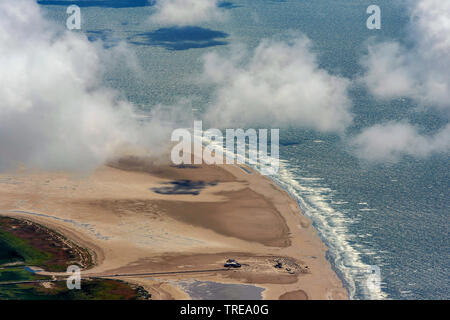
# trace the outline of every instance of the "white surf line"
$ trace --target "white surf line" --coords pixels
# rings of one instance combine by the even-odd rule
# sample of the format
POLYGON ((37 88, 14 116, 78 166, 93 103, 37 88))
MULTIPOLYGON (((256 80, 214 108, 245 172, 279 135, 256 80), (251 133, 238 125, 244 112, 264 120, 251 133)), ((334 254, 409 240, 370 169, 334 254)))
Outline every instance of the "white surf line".
MULTIPOLYGON (((327 202, 334 191, 327 187, 317 186, 306 187, 300 184, 297 180, 302 180, 306 182, 320 182, 323 178, 306 177, 294 176, 285 164, 286 160, 280 160, 280 168, 278 174, 273 176, 267 176, 273 181, 289 193, 299 204, 304 214, 314 222, 315 226, 321 237, 327 245, 329 252, 333 257, 334 266, 348 288, 350 300, 354 298, 358 287, 363 291, 365 296, 370 299, 386 299, 388 295, 380 289, 366 286, 365 284, 370 266, 362 262, 360 256, 362 252, 358 251, 350 244, 351 236, 347 226, 353 223, 341 212, 334 210, 327 202), (314 207, 308 204, 303 197, 308 197, 310 201, 314 203, 314 207)), ((212 141, 206 137, 202 137, 203 144, 212 144, 221 149, 224 155, 228 153, 235 155, 223 147, 223 141, 212 141)), ((258 165, 247 164, 237 151, 236 158, 255 170, 259 171, 258 165)), ((374 252, 366 252, 364 253, 374 255, 374 252)))
MULTIPOLYGON (((324 238, 330 253, 334 256, 334 263, 339 272, 341 272, 345 282, 349 287, 350 298, 354 298, 357 288, 361 288, 365 292, 365 296, 371 299, 384 299, 388 296, 378 288, 369 288, 361 281, 365 281, 368 275, 369 265, 362 262, 360 257, 361 252, 357 250, 350 244, 351 236, 347 226, 353 223, 344 214, 331 208, 327 202, 334 191, 324 187, 317 188, 304 186, 300 184, 289 169, 287 169, 283 161, 280 161, 280 172, 279 176, 273 178, 277 183, 286 190, 298 201, 306 216, 312 219, 320 235, 324 238), (314 207, 308 204, 302 197, 307 197, 314 205, 314 207)), ((373 252, 367 252, 367 254, 376 254, 373 252)))

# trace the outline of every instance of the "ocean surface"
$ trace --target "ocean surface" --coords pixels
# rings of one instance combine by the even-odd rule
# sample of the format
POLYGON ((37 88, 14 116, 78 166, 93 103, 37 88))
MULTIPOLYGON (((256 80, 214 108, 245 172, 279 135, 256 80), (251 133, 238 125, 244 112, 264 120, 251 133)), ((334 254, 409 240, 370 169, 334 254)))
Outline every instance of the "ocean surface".
MULTIPOLYGON (((450 299, 449 251, 450 163, 448 155, 438 155, 422 160, 407 157, 397 163, 371 164, 360 161, 347 150, 345 142, 338 136, 293 128, 280 130, 280 148, 281 170, 273 179, 296 199, 307 216, 311 218, 321 237, 329 248, 328 257, 333 267, 348 289, 351 299, 450 299), (381 287, 367 285, 369 266, 380 268, 381 287)), ((302 32, 312 40, 319 59, 320 66, 331 73, 353 79, 361 73, 359 61, 370 38, 404 41, 408 17, 401 1, 371 0, 236 0, 223 4, 230 18, 226 21, 179 28, 169 28, 152 23, 149 18, 155 8, 138 0, 99 1, 69 1, 81 5, 82 29, 92 41, 102 39, 105 46, 113 46, 125 40, 136 53, 142 71, 137 74, 129 69, 125 63, 119 63, 105 75, 105 81, 144 112, 159 104, 171 105, 183 97, 195 97, 195 110, 200 116, 211 101, 211 90, 198 82, 197 78, 202 72, 202 56, 209 51, 226 51, 234 43, 243 43, 253 49, 264 38, 279 36, 291 31, 302 32), (365 26, 367 6, 377 3, 382 9, 382 30, 369 31, 365 26)), ((437 115, 414 112, 414 102, 405 99, 378 102, 362 88, 355 86, 351 91, 355 121, 348 134, 357 133, 362 128, 387 120, 407 119, 431 132, 446 123, 437 115)), ((59 5, 53 1, 40 1, 48 17, 65 25, 67 4, 59 5)))

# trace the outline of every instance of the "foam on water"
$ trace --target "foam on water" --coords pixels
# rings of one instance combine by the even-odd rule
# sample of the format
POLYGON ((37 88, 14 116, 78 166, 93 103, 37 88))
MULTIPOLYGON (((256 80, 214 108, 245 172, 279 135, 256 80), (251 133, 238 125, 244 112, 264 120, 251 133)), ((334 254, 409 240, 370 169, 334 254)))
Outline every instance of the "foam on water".
MULTIPOLYGON (((349 230, 349 226, 358 221, 347 217, 345 210, 335 210, 329 203, 338 206, 347 202, 335 198, 334 191, 322 183, 323 178, 303 177, 299 174, 301 168, 294 168, 286 160, 280 160, 279 170, 277 174, 269 177, 292 196, 296 200, 304 214, 311 219, 321 238, 326 244, 329 250, 327 257, 348 290, 350 299, 362 298, 375 300, 388 298, 386 293, 382 291, 383 283, 378 286, 367 285, 369 275, 370 265, 364 263, 361 259, 361 255, 372 255, 377 254, 352 241, 355 237, 349 230)), ((214 141, 205 136, 201 140, 204 145, 213 146, 222 151, 225 156, 231 153, 223 147, 223 140, 214 141)), ((261 168, 257 165, 246 164, 259 172, 261 168)), ((269 157, 265 163, 275 163, 276 160, 269 157)), ((242 163, 244 159, 237 153, 237 157, 242 163)), ((367 208, 361 210, 374 210, 367 208)))
POLYGON ((358 246, 352 245, 351 241, 354 237, 349 231, 348 226, 356 222, 347 218, 345 212, 336 210, 328 204, 333 200, 335 205, 340 201, 333 198, 333 190, 318 183, 319 180, 305 180, 298 176, 299 170, 293 170, 286 161, 282 161, 280 165, 280 170, 278 175, 270 177, 278 184, 290 193, 293 198, 297 201, 304 214, 311 219, 320 236, 327 246, 329 250, 328 257, 334 268, 345 284, 349 292, 350 299, 355 298, 357 291, 363 292, 364 298, 375 299, 384 299, 388 297, 382 290, 372 286, 367 286, 366 283, 370 266, 362 262, 361 258, 361 254, 376 254, 358 246))

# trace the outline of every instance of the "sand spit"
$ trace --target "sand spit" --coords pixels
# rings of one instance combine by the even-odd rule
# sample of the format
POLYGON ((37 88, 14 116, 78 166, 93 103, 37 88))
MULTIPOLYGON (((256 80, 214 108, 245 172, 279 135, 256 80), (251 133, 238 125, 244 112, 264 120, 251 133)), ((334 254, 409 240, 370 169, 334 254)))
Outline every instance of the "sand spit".
POLYGON ((238 166, 191 166, 179 167, 155 165, 145 159, 127 158, 82 176, 65 173, 21 172, 0 175, 0 214, 32 220, 57 231, 94 254, 94 267, 82 272, 90 276, 110 276, 142 286, 151 293, 153 299, 188 299, 189 295, 176 283, 190 281, 207 281, 228 284, 251 284, 264 289, 263 299, 347 299, 347 293, 325 257, 326 249, 308 220, 301 213, 295 201, 269 179, 250 169, 243 170, 238 166), (234 259, 243 265, 240 269, 224 270, 223 265, 227 259, 234 259))

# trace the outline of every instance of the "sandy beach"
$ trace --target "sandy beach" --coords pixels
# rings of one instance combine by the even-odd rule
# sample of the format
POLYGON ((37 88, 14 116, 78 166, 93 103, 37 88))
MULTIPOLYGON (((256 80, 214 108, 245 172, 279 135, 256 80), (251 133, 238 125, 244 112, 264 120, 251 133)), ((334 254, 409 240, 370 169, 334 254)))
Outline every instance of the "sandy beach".
POLYGON ((325 257, 326 249, 308 219, 302 215, 295 201, 272 181, 249 168, 244 169, 238 165, 173 167, 168 165, 155 165, 147 159, 127 158, 102 167, 89 174, 77 174, 22 171, 0 175, 0 214, 34 221, 57 231, 91 252, 95 266, 82 272, 85 276, 126 275, 118 278, 144 287, 152 295, 152 299, 191 299, 185 284, 193 281, 224 284, 253 285, 262 289, 262 299, 347 299, 347 293, 325 257), (243 267, 224 271, 223 265, 227 259, 236 259, 243 267), (274 267, 280 261, 282 268, 274 267))

